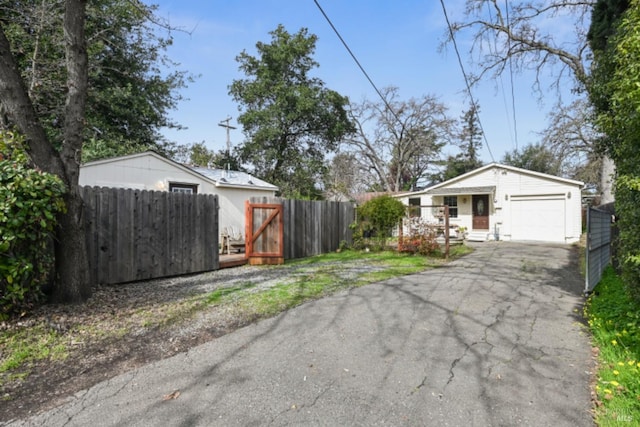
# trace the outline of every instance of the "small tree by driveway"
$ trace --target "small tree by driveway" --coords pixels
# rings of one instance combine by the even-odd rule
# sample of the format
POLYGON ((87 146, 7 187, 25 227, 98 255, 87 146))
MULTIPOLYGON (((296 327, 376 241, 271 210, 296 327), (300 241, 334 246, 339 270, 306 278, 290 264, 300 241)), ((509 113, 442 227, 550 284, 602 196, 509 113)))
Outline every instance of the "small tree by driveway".
POLYGON ((397 225, 404 216, 406 207, 402 202, 388 195, 382 195, 368 201, 358 208, 358 229, 362 234, 363 237, 376 237, 383 248, 386 243, 386 239, 392 235, 393 227, 397 225))

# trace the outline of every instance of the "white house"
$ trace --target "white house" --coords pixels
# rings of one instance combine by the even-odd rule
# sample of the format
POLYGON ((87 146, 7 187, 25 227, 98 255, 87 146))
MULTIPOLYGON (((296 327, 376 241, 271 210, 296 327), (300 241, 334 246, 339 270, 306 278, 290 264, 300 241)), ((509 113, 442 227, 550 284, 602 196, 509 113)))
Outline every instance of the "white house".
POLYGON ((439 210, 425 206, 448 205, 450 212, 450 224, 467 230, 469 240, 492 240, 533 241, 570 243, 578 241, 582 232, 581 211, 581 196, 582 182, 504 165, 492 163, 452 179, 417 192, 407 193, 396 196, 405 204, 416 206, 415 212, 420 212, 421 219, 427 222, 438 221, 435 213, 439 210))
POLYGON ((220 209, 219 214, 219 228, 232 227, 244 233, 245 201, 252 197, 274 196, 278 187, 243 172, 187 166, 166 158, 152 151, 141 153, 84 163, 80 169, 79 184, 85 186, 109 187, 161 191, 167 191, 218 195, 220 209))

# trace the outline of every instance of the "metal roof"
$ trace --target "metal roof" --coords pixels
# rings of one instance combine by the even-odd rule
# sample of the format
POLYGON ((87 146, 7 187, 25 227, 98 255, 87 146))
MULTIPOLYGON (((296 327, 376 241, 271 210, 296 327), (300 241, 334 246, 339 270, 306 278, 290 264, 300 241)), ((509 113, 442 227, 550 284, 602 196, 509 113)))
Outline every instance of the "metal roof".
POLYGON ((232 186, 250 188, 254 188, 267 189, 276 191, 278 187, 244 172, 222 169, 216 169, 203 167, 187 166, 194 171, 216 182, 216 185, 221 186, 232 186))

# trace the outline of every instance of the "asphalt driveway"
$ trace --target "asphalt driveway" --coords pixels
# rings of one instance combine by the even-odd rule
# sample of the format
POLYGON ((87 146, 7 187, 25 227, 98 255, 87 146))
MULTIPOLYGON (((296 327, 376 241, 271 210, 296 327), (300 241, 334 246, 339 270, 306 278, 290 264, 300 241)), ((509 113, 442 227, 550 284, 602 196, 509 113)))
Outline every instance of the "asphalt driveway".
POLYGON ((73 397, 66 405, 17 425, 75 426, 100 425, 153 426, 310 425, 559 426, 591 426, 589 384, 591 365, 589 337, 581 325, 582 281, 578 269, 577 250, 569 246, 538 245, 490 242, 474 245, 477 251, 442 268, 363 287, 319 300, 242 329, 184 353, 111 379, 73 397))

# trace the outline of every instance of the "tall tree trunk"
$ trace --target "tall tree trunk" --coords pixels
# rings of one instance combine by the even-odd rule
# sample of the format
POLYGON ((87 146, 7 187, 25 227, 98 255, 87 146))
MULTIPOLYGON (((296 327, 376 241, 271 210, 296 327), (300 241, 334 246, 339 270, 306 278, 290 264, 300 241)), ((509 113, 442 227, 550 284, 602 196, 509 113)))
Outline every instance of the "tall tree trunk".
POLYGON ((91 285, 89 281, 88 260, 86 246, 83 210, 83 203, 78 192, 78 186, 70 188, 69 192, 65 195, 66 213, 58 216, 59 225, 57 237, 55 244, 55 264, 56 274, 52 298, 55 302, 80 302, 86 300, 91 294, 91 285))
POLYGON ((64 27, 68 92, 65 109, 65 119, 64 140, 62 148, 59 152, 55 150, 48 138, 37 116, 26 87, 10 50, 10 45, 0 25, 0 101, 12 121, 25 136, 29 147, 29 153, 34 164, 44 171, 58 175, 67 184, 68 192, 65 196, 67 212, 59 217, 59 225, 55 247, 56 263, 56 275, 54 279, 54 300, 68 302, 78 302, 87 298, 91 292, 91 285, 89 281, 83 214, 83 204, 78 192, 79 164, 82 146, 82 134, 88 86, 88 65, 85 36, 85 22, 86 0, 66 0, 65 5, 64 27))
POLYGON ((64 33, 68 89, 65 110, 64 142, 59 155, 64 168, 65 181, 70 189, 65 198, 67 212, 59 217, 60 232, 56 244, 56 277, 53 298, 58 301, 77 302, 84 300, 90 296, 91 288, 89 281, 83 210, 84 206, 78 190, 79 168, 83 138, 84 117, 88 88, 88 62, 85 33, 86 0, 65 0, 64 33))
POLYGON ((600 179, 601 197, 601 204, 609 203, 614 201, 613 189, 613 185, 615 172, 615 165, 612 159, 605 155, 602 160, 601 175, 600 179))

